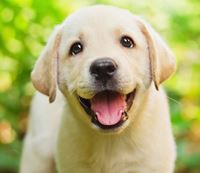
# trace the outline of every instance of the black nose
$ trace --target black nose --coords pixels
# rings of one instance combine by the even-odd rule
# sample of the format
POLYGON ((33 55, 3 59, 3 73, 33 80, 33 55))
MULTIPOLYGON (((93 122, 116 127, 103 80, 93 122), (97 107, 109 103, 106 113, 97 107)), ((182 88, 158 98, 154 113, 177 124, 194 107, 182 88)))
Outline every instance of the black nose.
POLYGON ((113 60, 110 58, 100 58, 102 59, 98 59, 93 62, 90 67, 90 71, 91 75, 95 77, 96 80, 101 80, 106 81, 114 76, 115 73, 117 69, 117 65, 114 60, 113 60))

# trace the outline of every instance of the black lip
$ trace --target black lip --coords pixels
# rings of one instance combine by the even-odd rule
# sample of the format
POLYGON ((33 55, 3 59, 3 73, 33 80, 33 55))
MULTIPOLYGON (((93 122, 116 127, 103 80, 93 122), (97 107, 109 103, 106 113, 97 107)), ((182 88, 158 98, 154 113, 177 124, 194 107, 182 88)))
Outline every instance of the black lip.
MULTIPOLYGON (((128 118, 128 113, 127 113, 130 109, 132 105, 135 95, 136 91, 136 90, 135 88, 132 92, 126 95, 126 100, 127 106, 126 110, 123 115, 121 120, 117 123, 113 125, 104 125, 99 122, 95 113, 91 108, 91 104, 89 99, 85 99, 79 96, 78 95, 79 101, 80 103, 83 108, 87 114, 88 115, 91 117, 91 122, 96 125, 102 129, 108 130, 109 129, 115 129, 121 126, 128 118)), ((108 90, 107 92, 109 92, 108 90)))

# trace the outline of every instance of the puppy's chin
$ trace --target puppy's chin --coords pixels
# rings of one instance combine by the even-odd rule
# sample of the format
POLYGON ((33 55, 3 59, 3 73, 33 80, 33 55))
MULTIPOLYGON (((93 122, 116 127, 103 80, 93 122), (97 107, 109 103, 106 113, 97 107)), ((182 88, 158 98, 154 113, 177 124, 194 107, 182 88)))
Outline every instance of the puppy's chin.
POLYGON ((127 127, 130 122, 129 117, 129 111, 134 101, 134 100, 136 93, 136 89, 133 90, 133 91, 127 94, 123 94, 116 91, 105 90, 97 93, 92 97, 90 99, 81 97, 82 96, 76 95, 77 100, 78 100, 81 107, 84 112, 89 119, 92 128, 101 132, 106 133, 118 133, 122 131, 127 127))

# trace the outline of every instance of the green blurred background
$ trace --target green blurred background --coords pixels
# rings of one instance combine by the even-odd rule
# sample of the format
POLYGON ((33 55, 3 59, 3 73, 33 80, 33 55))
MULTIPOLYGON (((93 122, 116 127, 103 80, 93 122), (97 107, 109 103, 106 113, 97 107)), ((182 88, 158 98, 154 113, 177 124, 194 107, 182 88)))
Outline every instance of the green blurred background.
POLYGON ((31 98, 34 93, 33 87, 30 81, 30 73, 35 61, 42 49, 54 26, 62 21, 70 13, 83 6, 100 3, 113 5, 125 8, 144 17, 165 39, 176 54, 178 67, 176 74, 164 84, 168 93, 171 109, 173 128, 177 143, 177 150, 178 154, 176 168, 176 173, 200 173, 200 76, 200 0, 167 0, 163 1, 157 0, 152 1, 144 0, 76 0, 72 1, 66 0, 50 0, 46 1, 38 0, 1 0, 0 3, 0 173, 16 173, 19 167, 20 156, 22 148, 22 140, 26 131, 27 119, 31 98))

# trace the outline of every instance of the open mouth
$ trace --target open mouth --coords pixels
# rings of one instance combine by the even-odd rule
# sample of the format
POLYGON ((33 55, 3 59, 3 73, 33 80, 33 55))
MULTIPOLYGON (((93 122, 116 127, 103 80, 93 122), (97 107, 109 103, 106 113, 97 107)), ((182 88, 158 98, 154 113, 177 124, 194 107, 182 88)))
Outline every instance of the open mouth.
POLYGON ((128 113, 127 113, 131 107, 132 104, 135 96, 136 90, 135 88, 132 92, 126 95, 120 93, 115 91, 111 91, 107 90, 97 93, 93 98, 89 99, 85 99, 79 96, 79 102, 86 112, 91 118, 92 123, 101 128, 102 129, 114 129, 120 127, 128 118, 128 113))

